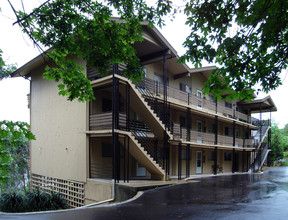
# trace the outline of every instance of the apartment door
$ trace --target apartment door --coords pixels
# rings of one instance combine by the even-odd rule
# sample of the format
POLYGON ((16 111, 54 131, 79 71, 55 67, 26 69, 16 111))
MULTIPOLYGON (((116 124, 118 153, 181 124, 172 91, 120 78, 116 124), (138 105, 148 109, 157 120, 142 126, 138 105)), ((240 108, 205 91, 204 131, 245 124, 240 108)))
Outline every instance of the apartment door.
POLYGON ((146 176, 146 171, 145 167, 141 166, 137 161, 136 164, 136 175, 137 177, 141 177, 146 176))
POLYGON ((202 105, 203 105, 202 101, 203 93, 201 90, 197 90, 196 94, 197 96, 197 108, 202 109, 202 105))
POLYGON ((196 174, 201 174, 202 172, 202 151, 196 151, 196 174))
POLYGON ((202 143, 203 142, 202 139, 202 133, 203 129, 202 125, 202 121, 198 120, 196 122, 197 139, 196 142, 198 143, 202 143))

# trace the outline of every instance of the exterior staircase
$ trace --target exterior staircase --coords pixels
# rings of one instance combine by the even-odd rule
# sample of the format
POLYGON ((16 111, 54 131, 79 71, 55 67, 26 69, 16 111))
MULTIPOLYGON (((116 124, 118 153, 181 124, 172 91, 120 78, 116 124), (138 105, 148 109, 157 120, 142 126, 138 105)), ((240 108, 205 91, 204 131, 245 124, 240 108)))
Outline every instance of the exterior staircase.
POLYGON ((256 158, 253 158, 252 161, 251 166, 249 171, 252 172, 256 172, 261 171, 261 170, 266 159, 270 151, 269 146, 267 141, 267 137, 270 127, 268 124, 268 123, 263 126, 258 131, 254 137, 255 142, 254 144, 255 146, 256 158))
POLYGON ((147 145, 147 141, 148 139, 149 138, 145 137, 140 138, 136 131, 131 132, 123 131, 118 131, 121 133, 128 136, 129 138, 129 153, 143 166, 151 173, 153 179, 156 179, 163 180, 165 175, 165 171, 164 170, 158 162, 153 158, 153 152, 151 148, 151 144, 147 145), (146 142, 142 142, 144 138, 145 140, 146 138, 146 142))
MULTIPOLYGON (((128 82, 131 88, 130 93, 131 98, 130 99, 130 105, 134 111, 138 114, 140 118, 151 130, 159 139, 163 139, 164 135, 164 132, 166 132, 169 138, 173 140, 172 129, 171 128, 172 124, 170 121, 168 116, 162 116, 160 106, 158 105, 153 106, 149 105, 147 97, 149 97, 150 102, 152 99, 156 103, 158 103, 157 99, 153 95, 143 84, 134 84, 129 80, 123 77, 117 75, 117 77, 128 82), (166 127, 169 129, 165 129, 165 119, 169 126, 166 127)), ((120 94, 124 96, 125 94, 125 90, 120 88, 120 94)))

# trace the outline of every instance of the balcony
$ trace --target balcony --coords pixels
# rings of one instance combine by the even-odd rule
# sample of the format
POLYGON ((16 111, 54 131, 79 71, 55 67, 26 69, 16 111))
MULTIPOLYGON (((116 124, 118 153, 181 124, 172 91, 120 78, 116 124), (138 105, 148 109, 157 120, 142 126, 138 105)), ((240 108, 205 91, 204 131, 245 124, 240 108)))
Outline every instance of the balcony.
MULTIPOLYGON (((206 111, 217 114, 217 113, 227 117, 234 118, 241 121, 249 123, 251 122, 251 117, 246 114, 243 113, 236 110, 231 106, 227 106, 223 100, 217 102, 214 100, 210 100, 204 97, 204 98, 200 97, 195 94, 188 93, 180 90, 171 86, 167 86, 167 95, 170 100, 174 102, 179 102, 183 104, 188 105, 196 109, 203 110, 201 111, 206 111), (173 100, 170 99, 175 99, 173 100)), ((163 96, 164 92, 163 84, 160 83, 151 79, 145 78, 144 77, 143 82, 145 85, 146 89, 147 89, 157 97, 158 96, 163 96)))
MULTIPOLYGON (((99 130, 112 129, 112 112, 107 112, 103 113, 99 113, 90 115, 89 124, 90 130, 99 130)), ((119 126, 121 126, 125 127, 126 125, 126 115, 122 113, 119 113, 119 126)))
MULTIPOLYGON (((188 141, 200 144, 213 145, 214 145, 215 141, 215 135, 214 133, 204 132, 199 132, 194 130, 190 130, 190 138, 188 138, 188 141)), ((180 124, 174 123, 173 128, 173 135, 175 139, 181 139, 186 141, 188 133, 186 128, 184 127, 180 127, 180 124)), ((222 135, 218 135, 217 138, 218 145, 233 147, 233 137, 229 136, 222 135)), ((245 147, 247 148, 254 147, 253 142, 254 144, 253 139, 249 139, 235 138, 235 147, 245 147)))

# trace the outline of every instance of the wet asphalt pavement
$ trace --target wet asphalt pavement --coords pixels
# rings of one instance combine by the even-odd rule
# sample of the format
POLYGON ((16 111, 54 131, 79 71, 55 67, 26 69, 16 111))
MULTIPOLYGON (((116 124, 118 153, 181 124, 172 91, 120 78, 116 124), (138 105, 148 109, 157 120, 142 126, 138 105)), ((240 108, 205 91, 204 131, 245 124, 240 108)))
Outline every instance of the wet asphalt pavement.
POLYGON ((5 214, 0 214, 0 219, 78 219, 82 220, 99 219, 168 219, 243 219, 267 219, 271 220, 278 219, 288 219, 288 167, 281 167, 267 170, 262 174, 243 174, 227 176, 218 176, 207 178, 203 178, 196 182, 164 187, 147 191, 136 200, 126 203, 100 207, 39 214, 27 214, 23 215, 5 214))

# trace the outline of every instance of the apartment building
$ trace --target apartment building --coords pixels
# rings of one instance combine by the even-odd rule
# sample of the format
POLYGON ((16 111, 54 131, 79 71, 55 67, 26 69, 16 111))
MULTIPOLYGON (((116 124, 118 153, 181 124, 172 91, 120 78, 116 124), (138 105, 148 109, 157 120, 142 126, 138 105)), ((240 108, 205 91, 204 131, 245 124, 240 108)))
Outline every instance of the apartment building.
POLYGON ((250 103, 240 100, 225 101, 225 97, 221 100, 215 100, 212 94, 203 94, 202 89, 206 81, 215 67, 206 67, 191 69, 187 65, 178 63, 177 52, 157 30, 143 25, 144 41, 133 44, 146 74, 140 82, 133 82, 122 75, 121 71, 126 68, 124 64, 111 64, 111 69, 105 77, 100 76, 93 67, 86 66, 85 60, 77 59, 78 64, 82 65, 93 87, 95 99, 87 103, 71 102, 58 95, 57 83, 43 79, 42 75, 45 70, 45 63, 40 55, 14 72, 14 76, 31 77, 30 105, 31 129, 37 140, 30 143, 31 167, 31 183, 34 188, 39 187, 46 190, 60 192, 67 198, 72 208, 111 198, 113 191, 113 183, 127 183, 133 180, 159 180, 184 179, 194 175, 256 171, 260 169, 268 154, 270 145, 270 120, 262 120, 262 112, 272 112, 278 110, 270 96, 263 99, 256 99, 250 103), (254 113, 259 113, 260 118, 256 119, 250 116, 254 113))

